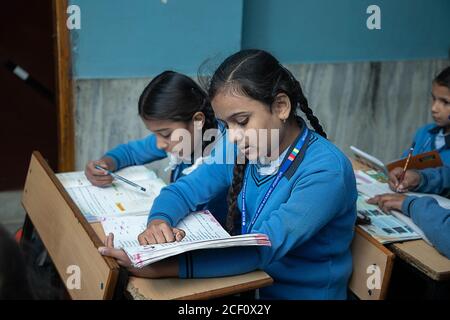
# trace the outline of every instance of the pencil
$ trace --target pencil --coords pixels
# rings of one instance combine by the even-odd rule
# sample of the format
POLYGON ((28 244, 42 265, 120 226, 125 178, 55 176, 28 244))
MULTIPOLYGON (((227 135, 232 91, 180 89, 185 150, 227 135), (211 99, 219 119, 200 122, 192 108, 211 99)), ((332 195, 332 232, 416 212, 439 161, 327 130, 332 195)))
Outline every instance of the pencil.
POLYGON ((411 147, 408 154, 407 159, 403 168, 403 171, 399 179, 399 182, 397 186, 399 186, 403 181, 409 164, 412 156, 413 150, 414 152, 415 143, 416 142, 414 142, 411 147))
POLYGON ((122 181, 144 192, 146 192, 146 189, 143 187, 129 180, 106 169, 98 165, 95 165, 95 168, 99 170, 101 170, 112 176, 114 178, 122 181))

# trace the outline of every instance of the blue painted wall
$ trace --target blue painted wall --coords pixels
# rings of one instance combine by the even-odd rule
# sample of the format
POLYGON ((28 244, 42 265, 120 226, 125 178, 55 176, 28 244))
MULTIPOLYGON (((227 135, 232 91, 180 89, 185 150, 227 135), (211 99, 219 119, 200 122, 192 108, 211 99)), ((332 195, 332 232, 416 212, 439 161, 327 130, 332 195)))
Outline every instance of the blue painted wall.
POLYGON ((243 33, 242 44, 243 48, 261 48, 271 51, 284 63, 319 62, 351 61, 366 60, 364 61, 448 58, 450 46, 450 0, 303 0, 245 0, 244 5, 243 33), (367 7, 374 4, 381 8, 381 30, 367 30, 366 21, 369 16, 366 12, 367 7))
POLYGON ((208 0, 167 0, 165 5, 162 0, 71 0, 70 4, 77 4, 81 10, 81 30, 72 30, 72 41, 75 78, 125 78, 154 76, 167 68, 189 74, 196 74, 199 66, 207 57, 219 60, 240 49, 241 41, 243 0, 212 1, 208 0))
POLYGON ((228 55, 242 48, 261 48, 271 51, 284 63, 394 60, 448 58, 450 46, 450 0, 205 0, 167 0, 166 4, 159 0, 70 0, 81 7, 81 30, 72 31, 74 66, 74 78, 123 78, 150 77, 166 69, 172 69, 192 75, 196 74, 200 64, 207 58, 213 58, 214 62, 219 62, 228 55), (371 3, 381 7, 381 30, 368 30, 366 26, 367 15, 366 10, 371 3))

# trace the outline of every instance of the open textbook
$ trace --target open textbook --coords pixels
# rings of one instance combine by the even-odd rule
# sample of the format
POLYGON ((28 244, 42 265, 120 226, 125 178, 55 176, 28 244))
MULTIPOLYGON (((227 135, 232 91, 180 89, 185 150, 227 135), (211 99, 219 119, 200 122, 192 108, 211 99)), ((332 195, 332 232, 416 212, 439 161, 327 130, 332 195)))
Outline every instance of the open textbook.
POLYGON ((240 246, 270 246, 271 244, 267 236, 262 234, 248 234, 236 236, 230 236, 223 228, 208 210, 191 213, 180 222, 176 227, 185 231, 185 236, 181 241, 168 243, 140 246, 137 240, 138 235, 146 229, 147 216, 138 216, 106 217, 101 221, 105 234, 114 233, 114 246, 117 248, 122 248, 128 255, 134 267, 140 268, 163 259, 189 251, 203 249, 222 248, 240 246))
POLYGON ((155 198, 159 195, 160 191, 166 184, 153 172, 149 170, 144 166, 133 166, 118 171, 117 174, 146 188, 146 192, 143 192, 124 183, 115 179, 111 186, 100 188, 92 185, 88 180, 83 171, 77 172, 61 173, 56 175, 75 203, 79 208, 89 222, 99 221, 103 217, 111 216, 134 215, 143 215, 147 216, 155 198))
MULTIPOLYGON (((387 214, 382 211, 376 206, 367 204, 365 200, 380 194, 389 193, 393 192, 386 183, 381 183, 365 172, 359 170, 355 172, 358 192, 357 211, 371 219, 371 224, 367 225, 359 225, 362 228, 381 243, 388 243, 395 242, 418 239, 424 239, 427 243, 431 244, 422 231, 410 218, 396 211, 392 211, 387 214)), ((408 192, 407 195, 418 196, 418 197, 427 196, 433 197, 444 208, 450 209, 450 200, 439 195, 408 192)))

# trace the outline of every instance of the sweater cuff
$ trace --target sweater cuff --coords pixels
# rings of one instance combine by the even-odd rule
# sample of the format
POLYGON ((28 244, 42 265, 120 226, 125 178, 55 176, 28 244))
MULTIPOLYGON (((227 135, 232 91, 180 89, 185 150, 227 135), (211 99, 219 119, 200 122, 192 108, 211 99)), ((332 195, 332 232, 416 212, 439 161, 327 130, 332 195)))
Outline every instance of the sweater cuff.
POLYGON ((410 191, 417 192, 421 190, 428 184, 428 180, 426 175, 425 175, 421 172, 418 170, 413 170, 416 172, 420 175, 420 181, 419 185, 415 188, 410 191))
POLYGON ((113 171, 118 171, 120 168, 120 162, 118 158, 112 154, 108 153, 107 153, 102 157, 107 157, 111 159, 112 159, 112 160, 114 164, 115 170, 113 171))
POLYGON ((410 217, 410 213, 411 205, 412 205, 414 201, 418 199, 418 197, 414 196, 408 196, 403 202, 401 210, 404 215, 410 217))

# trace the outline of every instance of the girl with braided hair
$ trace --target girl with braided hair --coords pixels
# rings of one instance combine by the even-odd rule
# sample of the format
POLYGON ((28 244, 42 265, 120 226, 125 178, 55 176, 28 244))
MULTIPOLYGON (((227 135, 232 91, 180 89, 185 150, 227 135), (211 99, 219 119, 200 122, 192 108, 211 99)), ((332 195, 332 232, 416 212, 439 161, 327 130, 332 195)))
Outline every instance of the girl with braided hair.
POLYGON ((162 234, 162 228, 172 228, 192 210, 196 203, 201 203, 225 190, 229 190, 227 226, 231 234, 260 233, 268 235, 272 246, 246 247, 193 251, 138 269, 132 268, 125 252, 112 248, 112 236, 108 237, 107 247, 98 248, 102 254, 114 257, 135 275, 145 277, 171 277, 192 278, 219 277, 240 274, 259 269, 266 271, 274 280, 274 285, 260 289, 260 297, 271 299, 345 299, 352 266, 350 247, 356 215, 356 203, 357 195, 355 179, 350 162, 340 150, 327 140, 325 132, 310 108, 299 83, 271 54, 261 50, 243 50, 229 57, 218 68, 211 79, 208 91, 216 117, 227 123, 227 142, 239 150, 235 164, 204 164, 191 174, 164 188, 151 209, 148 227, 144 234, 153 236, 159 244, 168 241, 162 234), (253 142, 249 137, 252 130, 267 132, 268 137, 253 142), (278 144, 268 143, 273 131, 278 132, 278 144), (302 111, 313 129, 308 128, 301 116, 302 111), (260 159, 267 154, 269 163, 260 159))
MULTIPOLYGON (((101 187, 111 184, 113 180, 111 176, 94 167, 98 165, 111 171, 116 171, 129 166, 145 164, 154 161, 170 157, 170 164, 168 168, 172 170, 170 179, 171 183, 194 170, 197 166, 201 157, 209 144, 214 142, 195 139, 194 130, 200 130, 199 139, 208 129, 219 129, 219 135, 224 133, 225 127, 216 120, 207 94, 197 83, 187 76, 173 71, 165 71, 153 79, 147 86, 141 94, 138 105, 138 112, 145 125, 153 133, 145 138, 122 144, 105 153, 101 159, 88 162, 85 169, 86 176, 93 185, 101 187), (201 148, 199 154, 190 153, 183 157, 182 151, 175 156, 175 147, 180 142, 170 138, 179 128, 190 134, 191 151, 201 148)), ((199 206, 198 210, 207 208, 214 212, 219 221, 224 222, 227 213, 226 202, 226 192, 210 200, 206 206, 199 206)))

